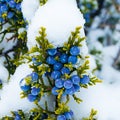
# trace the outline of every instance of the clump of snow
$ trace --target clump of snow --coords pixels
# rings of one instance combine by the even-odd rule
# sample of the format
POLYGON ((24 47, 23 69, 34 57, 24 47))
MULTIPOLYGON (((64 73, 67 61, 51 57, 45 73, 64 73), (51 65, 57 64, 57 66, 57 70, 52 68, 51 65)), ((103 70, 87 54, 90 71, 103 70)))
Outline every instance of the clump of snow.
POLYGON ((74 0, 50 0, 44 5, 39 7, 39 8, 36 12, 34 17, 29 25, 28 32, 28 42, 27 44, 29 49, 36 44, 35 40, 36 36, 40 35, 38 33, 38 32, 40 29, 40 27, 45 27, 46 29, 47 37, 50 43, 51 43, 56 46, 62 46, 64 42, 68 40, 68 38, 70 35, 71 31, 74 31, 77 26, 82 26, 81 32, 81 36, 85 36, 84 33, 84 27, 85 20, 83 19, 83 15, 82 15, 77 7, 76 1, 74 0))
POLYGON ((28 110, 32 108, 33 107, 35 106, 26 99, 21 99, 20 96, 21 90, 19 85, 19 81, 24 77, 30 73, 31 73, 31 69, 28 67, 29 66, 24 64, 22 65, 17 68, 15 73, 11 78, 9 83, 5 85, 4 86, 1 92, 0 99, 1 97, 0 102, 0 117, 2 117, 6 115, 9 115, 10 113, 10 111, 15 111, 19 109, 28 110))
POLYGON ((29 0, 31 1, 27 0, 23 0, 22 5, 22 10, 24 18, 29 22, 31 21, 31 20, 34 16, 35 12, 39 6, 39 0, 29 0))

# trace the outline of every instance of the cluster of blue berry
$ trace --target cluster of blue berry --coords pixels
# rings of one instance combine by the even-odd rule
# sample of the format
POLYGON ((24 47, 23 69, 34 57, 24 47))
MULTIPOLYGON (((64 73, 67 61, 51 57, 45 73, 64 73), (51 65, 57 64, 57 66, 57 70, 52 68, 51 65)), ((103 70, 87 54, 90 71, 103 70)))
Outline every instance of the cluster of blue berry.
POLYGON ((20 18, 22 18, 21 7, 21 1, 23 0, 19 0, 19 2, 17 2, 14 0, 0 0, 0 23, 4 23, 6 20, 7 22, 12 19, 13 21, 14 19, 14 22, 20 21, 20 18))
POLYGON ((59 93, 58 91, 63 88, 64 88, 64 92, 63 95, 72 95, 76 92, 79 91, 80 87, 80 83, 83 84, 87 84, 89 81, 89 77, 86 75, 83 76, 83 78, 79 78, 81 77, 77 75, 72 75, 70 74, 74 72, 74 71, 67 67, 65 67, 66 64, 70 64, 75 65, 77 63, 78 57, 80 53, 80 51, 79 47, 75 46, 71 47, 68 53, 66 53, 60 52, 60 49, 51 49, 47 50, 48 56, 46 62, 51 66, 52 70, 50 74, 50 77, 55 81, 55 85, 52 89, 52 94, 54 95, 58 95, 59 93), (70 76, 67 80, 66 78, 65 75, 70 76))
POLYGON ((40 86, 38 86, 39 84, 39 77, 37 73, 36 72, 32 72, 32 73, 20 81, 20 87, 25 94, 26 94, 28 99, 30 102, 34 102, 35 100, 39 101, 40 99, 38 96, 40 92, 40 86), (27 82, 28 79, 29 82, 27 82))
MULTIPOLYGON (((49 66, 50 70, 50 72, 45 72, 44 74, 45 76, 50 78, 53 84, 51 89, 51 93, 56 96, 59 95, 59 91, 62 90, 63 90, 62 96, 68 95, 72 95, 80 90, 80 84, 85 84, 89 83, 90 79, 89 76, 85 75, 82 77, 78 75, 74 66, 77 62, 80 54, 80 48, 77 46, 73 46, 68 50, 70 51, 64 51, 63 48, 64 47, 58 48, 47 49, 46 54, 46 60, 45 64, 49 66), (72 67, 72 69, 66 66, 67 65, 71 65, 72 67)), ((24 93, 27 97, 30 102, 39 101, 40 99, 40 92, 42 88, 41 88, 40 84, 39 77, 38 73, 34 72, 30 73, 32 74, 26 76, 25 78, 20 81, 20 87, 24 93)), ((72 119, 73 115, 73 113, 71 109, 70 111, 66 111, 65 113, 60 114, 57 116, 57 120, 68 120, 72 119)), ((32 60, 34 66, 38 66, 42 65, 42 63, 37 61, 37 59, 33 57, 32 60)))

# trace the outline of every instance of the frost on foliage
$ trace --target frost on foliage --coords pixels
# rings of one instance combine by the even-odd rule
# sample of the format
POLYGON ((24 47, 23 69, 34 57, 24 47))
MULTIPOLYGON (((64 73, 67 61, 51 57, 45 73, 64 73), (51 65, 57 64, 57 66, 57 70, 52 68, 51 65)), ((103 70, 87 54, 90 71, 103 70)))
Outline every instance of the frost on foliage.
MULTIPOLYGON (((62 46, 65 41, 67 41, 68 37, 70 36, 70 32, 77 26, 82 26, 82 28, 85 27, 83 26, 85 22, 82 15, 77 7, 76 2, 75 0, 50 0, 52 1, 47 0, 49 1, 44 5, 40 7, 39 8, 36 12, 34 17, 29 25, 28 32, 28 42, 27 44, 29 49, 36 44, 35 39, 35 38, 38 34, 40 27, 44 26, 46 28, 47 32, 47 37, 49 40, 49 42, 56 46, 62 46)), ((81 28, 81 35, 84 36, 84 32, 81 28)))

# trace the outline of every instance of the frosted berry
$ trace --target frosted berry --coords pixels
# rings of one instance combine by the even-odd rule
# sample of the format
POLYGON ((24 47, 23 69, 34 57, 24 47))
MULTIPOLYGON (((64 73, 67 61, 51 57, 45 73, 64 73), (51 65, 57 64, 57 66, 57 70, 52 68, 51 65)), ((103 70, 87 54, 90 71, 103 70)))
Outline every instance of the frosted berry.
POLYGON ((53 71, 51 74, 51 78, 53 79, 57 79, 61 77, 61 72, 57 71, 53 71))
POLYGON ((70 69, 66 67, 64 67, 61 69, 61 73, 64 74, 70 74, 70 69))
POLYGON ((53 67, 55 71, 56 70, 60 70, 63 66, 63 64, 59 62, 58 62, 56 63, 55 63, 53 67))
POLYGON ((31 90, 31 94, 34 95, 38 95, 40 91, 40 88, 33 87, 31 90))
POLYGON ((77 57, 75 56, 69 56, 68 61, 68 63, 76 64, 77 62, 77 57))
POLYGON ((73 83, 74 84, 79 85, 80 81, 80 77, 77 75, 73 75, 71 78, 71 79, 73 83))
POLYGON ((48 49, 47 52, 50 56, 52 56, 56 55, 57 51, 57 49, 48 49))
POLYGON ((32 58, 32 60, 33 64, 37 66, 42 64, 42 62, 37 62, 37 59, 36 58, 32 58))
POLYGON ((66 120, 66 119, 65 115, 59 115, 57 118, 57 120, 66 120))
POLYGON ((29 90, 30 90, 31 86, 30 88, 30 85, 26 85, 25 80, 23 78, 20 82, 20 88, 25 92, 29 90))
POLYGON ((66 54, 62 54, 60 57, 60 62, 63 63, 67 63, 68 61, 68 55, 66 54))
POLYGON ((79 47, 78 46, 74 46, 70 48, 70 54, 75 56, 79 55, 80 51, 79 47))
POLYGON ((61 79, 56 79, 55 82, 55 86, 58 88, 62 88, 63 86, 64 81, 61 79))
POLYGON ((69 89, 73 87, 73 84, 71 80, 66 80, 64 83, 64 87, 67 89, 69 89))
POLYGON ((89 76, 85 75, 83 75, 83 79, 82 77, 80 81, 81 84, 85 84, 89 83, 90 79, 89 76))
POLYGON ((30 102, 34 102, 37 98, 37 96, 30 94, 29 93, 27 97, 30 102))

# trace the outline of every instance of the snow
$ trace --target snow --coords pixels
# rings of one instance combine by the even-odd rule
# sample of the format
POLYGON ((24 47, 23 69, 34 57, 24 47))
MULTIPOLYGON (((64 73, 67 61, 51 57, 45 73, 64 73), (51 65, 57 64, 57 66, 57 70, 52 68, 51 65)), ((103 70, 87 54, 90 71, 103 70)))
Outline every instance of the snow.
POLYGON ((34 17, 29 25, 28 30, 28 42, 27 44, 29 49, 36 44, 35 40, 36 36, 40 35, 38 33, 38 32, 40 29, 40 27, 44 27, 47 28, 46 31, 49 42, 56 46, 62 46, 64 42, 68 40, 68 38, 70 35, 71 31, 74 31, 77 26, 82 26, 81 32, 81 36, 84 36, 84 28, 83 26, 85 22, 82 15, 77 7, 76 2, 75 0, 50 0, 44 5, 39 7, 39 8, 36 12, 34 17))
POLYGON ((75 104, 73 100, 72 99, 70 103, 69 104, 69 105, 74 112, 75 116, 75 120, 78 120, 86 116, 86 117, 89 116, 89 113, 92 108, 95 108, 93 109, 98 110, 97 119, 100 120, 119 120, 119 116, 120 112, 119 110, 120 106, 119 101, 120 101, 120 97, 117 95, 120 94, 116 91, 120 91, 120 90, 119 86, 108 85, 100 84, 99 84, 93 87, 89 87, 88 89, 81 89, 80 93, 77 94, 78 98, 79 97, 84 101, 79 105, 75 104))
MULTIPOLYGON (((4 53, 5 52, 11 49, 11 47, 12 49, 15 44, 16 46, 16 39, 15 41, 11 40, 7 41, 9 40, 6 40, 12 37, 13 33, 7 33, 4 38, 2 42, 0 42, 0 51, 2 48, 4 53)), ((5 30, 9 27, 9 24, 5 24, 4 26, 3 24, 3 27, 1 31, 0 32, 4 31, 5 30)), ((3 35, 4 34, 0 34, 0 41, 1 39, 3 35)))
POLYGON ((29 0, 31 1, 27 0, 23 0, 22 5, 22 12, 25 19, 29 22, 31 21, 31 20, 34 16, 35 12, 39 6, 39 0, 29 0))
POLYGON ((3 89, 2 89, 0 97, 1 97, 0 104, 0 117, 2 117, 6 115, 9 115, 10 113, 10 111, 15 111, 19 109, 22 109, 26 111, 27 110, 29 110, 35 106, 26 99, 21 99, 20 97, 20 93, 22 92, 19 85, 19 81, 23 78, 30 73, 31 73, 31 69, 28 67, 29 66, 24 64, 20 66, 16 69, 16 71, 13 76, 12 75, 9 81, 11 81, 8 84, 4 85, 3 89))

